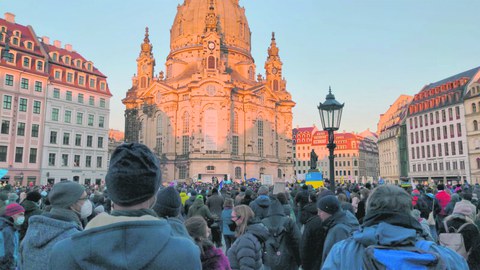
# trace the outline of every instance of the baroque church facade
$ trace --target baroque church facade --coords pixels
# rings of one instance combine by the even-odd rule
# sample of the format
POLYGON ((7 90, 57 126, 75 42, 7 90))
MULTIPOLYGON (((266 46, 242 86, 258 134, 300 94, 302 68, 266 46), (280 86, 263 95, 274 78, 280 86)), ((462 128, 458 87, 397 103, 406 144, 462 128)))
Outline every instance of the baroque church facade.
POLYGON ((132 86, 122 101, 125 106, 125 138, 127 142, 141 142, 150 147, 159 157, 164 181, 185 180, 211 181, 214 176, 219 180, 228 179, 239 181, 246 179, 268 176, 274 181, 292 178, 294 174, 292 155, 292 109, 295 105, 286 87, 286 81, 282 75, 282 64, 273 32, 265 66, 265 76, 256 73, 256 66, 251 53, 251 34, 244 8, 239 6, 239 0, 186 0, 178 8, 171 31, 170 51, 165 64, 166 72, 154 73, 155 61, 147 27, 137 64, 137 72, 132 79, 132 86))

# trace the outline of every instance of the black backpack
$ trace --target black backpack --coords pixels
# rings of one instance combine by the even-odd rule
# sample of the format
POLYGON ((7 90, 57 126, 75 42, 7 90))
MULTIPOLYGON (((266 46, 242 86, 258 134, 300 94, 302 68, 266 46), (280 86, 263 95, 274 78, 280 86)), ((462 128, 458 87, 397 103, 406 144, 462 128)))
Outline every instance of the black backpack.
POLYGON ((289 249, 287 243, 288 236, 287 225, 289 221, 289 217, 282 217, 282 220, 278 224, 282 225, 275 225, 271 223, 268 219, 263 219, 262 222, 268 229, 270 235, 265 242, 262 243, 263 251, 263 263, 271 269, 273 270, 280 269, 285 269, 286 265, 290 265, 295 258, 289 249))

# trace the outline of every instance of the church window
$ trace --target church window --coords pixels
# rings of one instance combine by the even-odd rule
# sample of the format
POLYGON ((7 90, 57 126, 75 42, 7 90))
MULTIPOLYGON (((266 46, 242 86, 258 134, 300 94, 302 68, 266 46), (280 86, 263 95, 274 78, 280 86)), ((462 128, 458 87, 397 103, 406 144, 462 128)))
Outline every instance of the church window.
POLYGON ((157 155, 161 155, 163 151, 162 138, 163 137, 157 137, 156 140, 156 149, 155 147, 156 153, 157 155))
POLYGON ((262 119, 258 119, 260 120, 257 120, 257 131, 258 137, 263 137, 263 125, 264 127, 263 123, 264 124, 262 119))
POLYGON ((473 129, 474 131, 478 131, 478 124, 477 120, 474 120, 473 123, 473 129))
POLYGON ((232 139, 232 155, 238 155, 239 153, 239 137, 237 136, 233 136, 232 139))
POLYGON ((189 153, 189 136, 187 135, 183 135, 182 138, 182 154, 185 155, 189 153))
POLYGON ((282 171, 283 170, 279 169, 277 171, 277 176, 278 178, 282 178, 283 174, 282 176, 282 171))
POLYGON ((182 133, 184 134, 189 133, 189 114, 190 113, 186 112, 183 115, 183 124, 182 133))
POLYGON ((235 167, 235 178, 237 179, 241 179, 242 172, 241 167, 235 167))
POLYGON ((238 134, 238 113, 236 112, 234 112, 233 117, 233 133, 238 134))
POLYGON ((187 174, 187 170, 186 166, 183 166, 179 167, 179 179, 185 179, 189 176, 187 174))
POLYGON ((475 103, 472 103, 472 111, 474 114, 477 110, 476 105, 475 103))
POLYGON ((163 131, 163 119, 161 115, 157 115, 157 136, 162 135, 163 131))
POLYGON ((208 64, 207 65, 208 69, 215 69, 215 61, 216 61, 214 56, 209 56, 208 58, 208 62, 207 60, 208 64))
POLYGON ((273 83, 273 89, 274 91, 278 91, 279 85, 278 84, 278 80, 274 80, 273 83))

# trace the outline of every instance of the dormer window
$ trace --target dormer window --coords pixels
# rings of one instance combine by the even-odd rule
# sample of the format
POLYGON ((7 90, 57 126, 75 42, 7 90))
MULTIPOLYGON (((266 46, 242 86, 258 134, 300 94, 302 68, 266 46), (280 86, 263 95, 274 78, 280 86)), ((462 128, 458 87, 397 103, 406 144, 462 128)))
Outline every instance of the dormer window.
POLYGON ((25 43, 25 47, 29 50, 33 50, 33 42, 28 41, 25 43))
POLYGON ((87 70, 91 71, 92 69, 92 65, 93 64, 89 63, 87 65, 87 70))
POLYGON ((81 68, 81 60, 77 60, 76 59, 75 64, 77 68, 81 68))
POLYGON ((16 46, 20 45, 19 44, 19 38, 17 37, 13 37, 11 43, 16 46))
POLYGON ((105 82, 101 82, 100 85, 100 89, 103 91, 105 91, 105 82))
POLYGON ((13 32, 13 36, 17 37, 21 37, 21 32, 17 30, 16 30, 14 31, 13 32))
POLYGON ((30 69, 30 58, 28 57, 23 57, 23 61, 22 65, 25 69, 26 68, 30 69))
POLYGON ((65 56, 64 60, 65 64, 70 65, 70 57, 69 56, 65 56))
POLYGON ((43 61, 37 60, 36 63, 37 64, 36 67, 37 71, 43 71, 43 61))
POLYGON ((52 60, 56 62, 57 60, 58 62, 58 54, 57 53, 53 53, 52 56, 52 60))

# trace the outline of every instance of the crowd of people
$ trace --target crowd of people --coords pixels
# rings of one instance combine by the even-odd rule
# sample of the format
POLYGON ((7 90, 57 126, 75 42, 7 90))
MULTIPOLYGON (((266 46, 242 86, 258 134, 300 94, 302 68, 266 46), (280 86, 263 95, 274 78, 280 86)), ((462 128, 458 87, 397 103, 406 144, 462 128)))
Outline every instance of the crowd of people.
POLYGON ((119 146, 113 153, 104 186, 84 186, 72 181, 62 181, 50 186, 21 188, 6 186, 0 191, 0 269, 220 269, 305 269, 480 269, 480 241, 479 184, 422 186, 403 188, 393 185, 379 185, 350 183, 341 186, 334 192, 325 188, 315 189, 303 183, 288 184, 282 191, 257 183, 212 183, 176 184, 162 183, 159 162, 153 153, 143 144, 130 143, 119 146))

